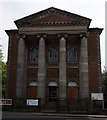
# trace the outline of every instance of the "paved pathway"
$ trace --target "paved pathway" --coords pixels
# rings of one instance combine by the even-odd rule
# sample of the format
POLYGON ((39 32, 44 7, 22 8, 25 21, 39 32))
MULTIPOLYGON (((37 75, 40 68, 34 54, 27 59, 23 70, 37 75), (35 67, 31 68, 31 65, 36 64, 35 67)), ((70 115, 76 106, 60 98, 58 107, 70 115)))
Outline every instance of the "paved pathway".
POLYGON ((2 117, 3 117, 2 120, 51 120, 49 119, 54 120, 107 120, 107 116, 105 115, 88 115, 74 114, 59 114, 45 113, 33 113, 27 112, 29 113, 25 112, 3 112, 2 117))

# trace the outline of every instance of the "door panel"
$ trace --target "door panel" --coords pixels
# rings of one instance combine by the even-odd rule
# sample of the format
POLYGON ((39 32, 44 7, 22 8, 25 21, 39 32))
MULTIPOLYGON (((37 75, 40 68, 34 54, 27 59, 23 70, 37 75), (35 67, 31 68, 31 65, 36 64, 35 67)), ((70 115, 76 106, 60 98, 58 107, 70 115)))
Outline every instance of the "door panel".
POLYGON ((77 99, 77 87, 68 87, 68 99, 71 101, 76 101, 77 99))
POLYGON ((37 98, 37 86, 30 86, 29 97, 32 98, 37 98))
POLYGON ((50 86, 49 89, 49 101, 53 101, 56 100, 57 94, 57 87, 55 86, 50 86))

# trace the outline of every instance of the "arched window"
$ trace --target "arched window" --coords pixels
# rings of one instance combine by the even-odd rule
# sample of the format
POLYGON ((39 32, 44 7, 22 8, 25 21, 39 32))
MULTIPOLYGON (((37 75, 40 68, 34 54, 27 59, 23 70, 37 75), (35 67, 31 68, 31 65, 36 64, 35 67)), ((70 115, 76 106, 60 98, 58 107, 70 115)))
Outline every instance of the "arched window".
POLYGON ((68 87, 76 87, 77 85, 77 83, 73 82, 69 82, 68 85, 68 87))
POLYGON ((49 82, 48 86, 57 86, 57 83, 55 82, 49 82))
POLYGON ((37 86, 37 82, 32 81, 32 82, 29 83, 29 86, 37 86))
POLYGON ((53 81, 51 81, 51 83, 50 81, 48 85, 49 87, 49 101, 56 101, 57 95, 57 83, 53 81))
POLYGON ((38 48, 34 47, 31 47, 30 52, 30 62, 37 62, 38 60, 38 48))
POLYGON ((69 82, 68 85, 68 100, 71 101, 76 101, 78 96, 78 88, 76 87, 78 87, 76 82, 69 82))
POLYGON ((68 62, 73 62, 77 61, 77 51, 76 47, 72 46, 74 47, 69 47, 68 50, 68 62))
POLYGON ((51 62, 57 62, 58 60, 58 53, 57 48, 53 47, 49 49, 48 57, 48 61, 51 62))

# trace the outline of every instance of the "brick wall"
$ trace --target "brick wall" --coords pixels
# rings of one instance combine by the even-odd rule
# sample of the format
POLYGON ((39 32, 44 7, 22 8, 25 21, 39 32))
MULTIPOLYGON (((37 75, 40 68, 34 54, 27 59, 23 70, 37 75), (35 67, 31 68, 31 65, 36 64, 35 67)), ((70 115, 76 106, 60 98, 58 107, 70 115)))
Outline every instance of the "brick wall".
MULTIPOLYGON (((88 37, 88 53, 89 71, 89 87, 90 93, 93 92, 98 92, 98 65, 97 63, 98 59, 97 42, 96 37, 97 37, 95 32, 90 32, 89 36, 88 37)), ((17 67, 17 63, 18 45, 18 39, 16 34, 12 35, 10 45, 9 47, 11 48, 9 54, 9 63, 10 65, 9 70, 8 95, 10 97, 15 97, 16 91, 16 81, 17 67)), ((57 35, 49 35, 46 39, 46 47, 47 71, 47 76, 46 74, 47 80, 46 78, 47 83, 46 83, 48 87, 48 82, 52 80, 57 82, 58 84, 59 74, 59 67, 58 69, 59 60, 56 65, 56 63, 48 63, 48 48, 51 46, 57 46, 59 52, 59 39, 57 35), (49 68, 47 67, 54 66, 55 64, 56 68, 49 68)), ((69 45, 73 45, 77 46, 78 50, 78 62, 76 63, 67 63, 67 82, 74 80, 75 81, 79 84, 79 69, 77 68, 68 68, 71 66, 78 66, 79 58, 80 42, 78 36, 73 35, 69 35, 67 39, 67 48, 69 45), (68 75, 68 74, 72 74, 74 76, 70 78, 68 75)), ((27 59, 29 62, 29 53, 30 47, 34 45, 34 46, 38 46, 38 39, 35 37, 37 36, 27 36, 26 41, 27 48, 27 52, 28 58, 27 59)), ((32 75, 33 74, 35 74, 35 76, 34 80, 37 81, 37 73, 38 69, 36 68, 28 68, 27 71, 27 81, 29 84, 29 80, 33 80, 32 75)), ((32 64, 28 62, 28 67, 29 66, 36 66, 37 68, 37 63, 33 64, 32 64)))
POLYGON ((14 97, 12 98, 16 97, 16 83, 17 69, 17 62, 18 48, 18 39, 16 34, 13 34, 9 39, 10 43, 9 46, 10 50, 8 56, 9 54, 8 59, 9 57, 8 61, 9 65, 8 70, 9 73, 8 78, 8 97, 11 97, 9 98, 14 97))
POLYGON ((98 83, 99 85, 98 81, 99 83, 98 78, 98 61, 97 63, 98 59, 97 42, 97 33, 95 32, 90 32, 88 39, 88 55, 89 69, 89 88, 90 94, 95 92, 99 92, 98 87, 99 87, 98 83))

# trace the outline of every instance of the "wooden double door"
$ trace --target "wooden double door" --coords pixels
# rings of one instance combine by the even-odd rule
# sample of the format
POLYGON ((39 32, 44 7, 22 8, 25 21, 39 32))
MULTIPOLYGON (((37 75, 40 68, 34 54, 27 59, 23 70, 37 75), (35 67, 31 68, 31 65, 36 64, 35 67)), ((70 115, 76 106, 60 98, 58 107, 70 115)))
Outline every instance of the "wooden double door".
POLYGON ((72 87, 68 87, 68 97, 69 101, 76 101, 77 99, 77 87, 75 86, 70 86, 72 87))
POLYGON ((49 86, 49 101, 55 101, 57 98, 57 86, 49 86))
MULTIPOLYGON (((76 101, 77 99, 77 87, 75 86, 71 86, 73 87, 68 87, 68 97, 69 101, 76 101)), ((57 98, 57 87, 55 86, 49 86, 49 101, 55 101, 57 98)), ((29 98, 37 98, 37 86, 30 86, 29 91, 29 98)))
POLYGON ((37 86, 30 86, 29 91, 29 98, 34 98, 32 99, 37 98, 37 86))

